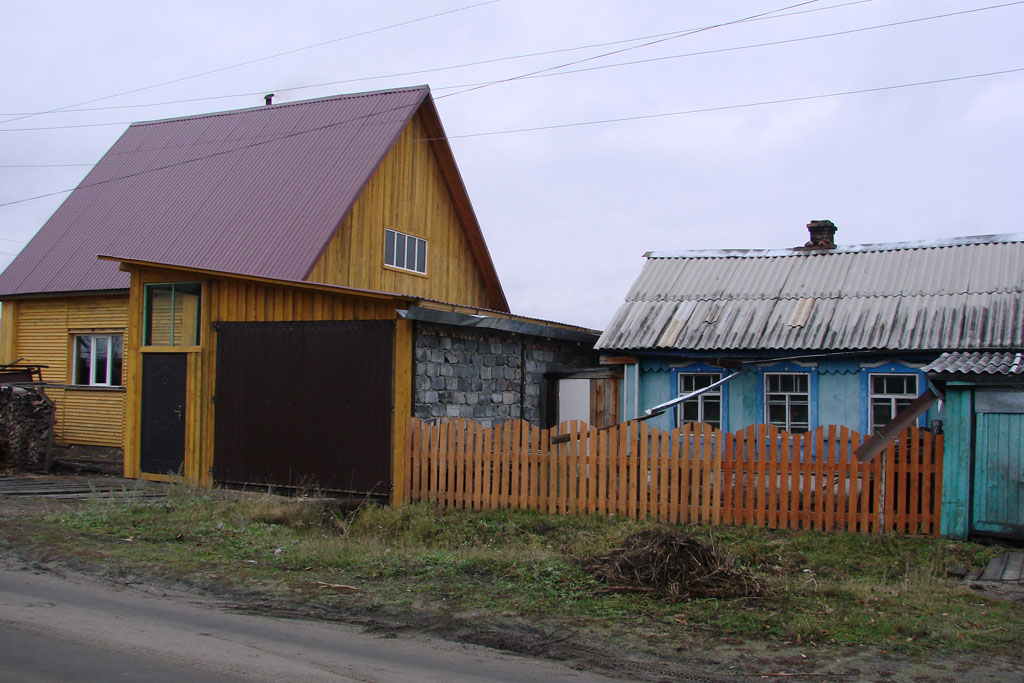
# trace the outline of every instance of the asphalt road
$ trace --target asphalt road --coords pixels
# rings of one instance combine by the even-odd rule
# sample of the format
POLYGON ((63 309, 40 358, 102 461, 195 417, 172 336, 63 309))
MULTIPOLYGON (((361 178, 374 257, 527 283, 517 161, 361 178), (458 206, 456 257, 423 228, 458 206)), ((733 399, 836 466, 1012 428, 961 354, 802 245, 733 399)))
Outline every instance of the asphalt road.
POLYGON ((388 637, 369 634, 349 625, 267 617, 227 611, 211 601, 183 594, 156 594, 104 584, 76 576, 64 578, 48 573, 0 566, 0 680, 6 682, 35 681, 275 681, 382 681, 582 681, 611 680, 592 673, 575 671, 556 663, 530 659, 424 637, 388 637))

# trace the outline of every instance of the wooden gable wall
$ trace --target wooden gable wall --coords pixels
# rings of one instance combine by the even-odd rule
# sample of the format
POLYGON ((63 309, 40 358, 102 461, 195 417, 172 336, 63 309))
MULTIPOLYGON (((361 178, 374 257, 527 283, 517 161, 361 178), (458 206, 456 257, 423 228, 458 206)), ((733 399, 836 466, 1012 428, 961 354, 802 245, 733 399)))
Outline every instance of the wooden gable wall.
POLYGON ((308 281, 421 297, 483 308, 496 308, 496 302, 489 300, 485 285, 434 150, 429 141, 430 135, 420 112, 410 122, 369 181, 308 277, 308 281), (428 264, 426 276, 384 267, 384 228, 389 228, 425 239, 428 243, 428 264))

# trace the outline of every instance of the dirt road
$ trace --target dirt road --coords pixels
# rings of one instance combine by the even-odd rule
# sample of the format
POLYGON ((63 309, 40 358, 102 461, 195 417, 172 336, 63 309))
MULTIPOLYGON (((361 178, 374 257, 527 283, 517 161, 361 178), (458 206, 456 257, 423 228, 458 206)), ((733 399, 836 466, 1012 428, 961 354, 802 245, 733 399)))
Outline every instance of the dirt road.
POLYGON ((371 635, 347 625, 296 620, 285 620, 227 611, 215 602, 189 595, 118 588, 79 577, 65 577, 0 565, 0 677, 5 681, 68 681, 72 680, 193 681, 491 681, 616 680, 574 671, 556 663, 505 655, 492 650, 421 637, 371 635))

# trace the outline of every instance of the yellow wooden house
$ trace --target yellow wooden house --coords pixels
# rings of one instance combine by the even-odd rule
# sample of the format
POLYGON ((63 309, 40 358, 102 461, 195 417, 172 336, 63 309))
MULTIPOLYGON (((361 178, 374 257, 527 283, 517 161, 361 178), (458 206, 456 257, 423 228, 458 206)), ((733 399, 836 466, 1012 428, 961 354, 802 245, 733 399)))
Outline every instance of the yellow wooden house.
POLYGON ((410 88, 340 96, 136 124, 126 131, 0 277, 0 361, 39 364, 58 409, 57 442, 123 447, 125 476, 158 479, 181 475, 196 483, 266 483, 383 493, 402 476, 400 455, 413 399, 413 322, 404 314, 412 307, 509 318, 508 305, 427 87, 410 88))

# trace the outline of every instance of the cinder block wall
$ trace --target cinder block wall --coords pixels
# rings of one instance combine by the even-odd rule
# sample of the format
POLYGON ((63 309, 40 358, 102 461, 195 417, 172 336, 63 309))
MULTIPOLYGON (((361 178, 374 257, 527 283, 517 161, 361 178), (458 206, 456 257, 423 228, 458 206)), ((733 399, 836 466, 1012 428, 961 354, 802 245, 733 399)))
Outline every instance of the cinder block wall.
POLYGON ((546 413, 547 389, 546 372, 564 372, 598 366, 598 354, 588 345, 577 342, 541 338, 501 331, 458 327, 417 322, 414 346, 414 415, 420 419, 471 418, 488 427, 505 420, 521 418, 541 427, 546 413))

